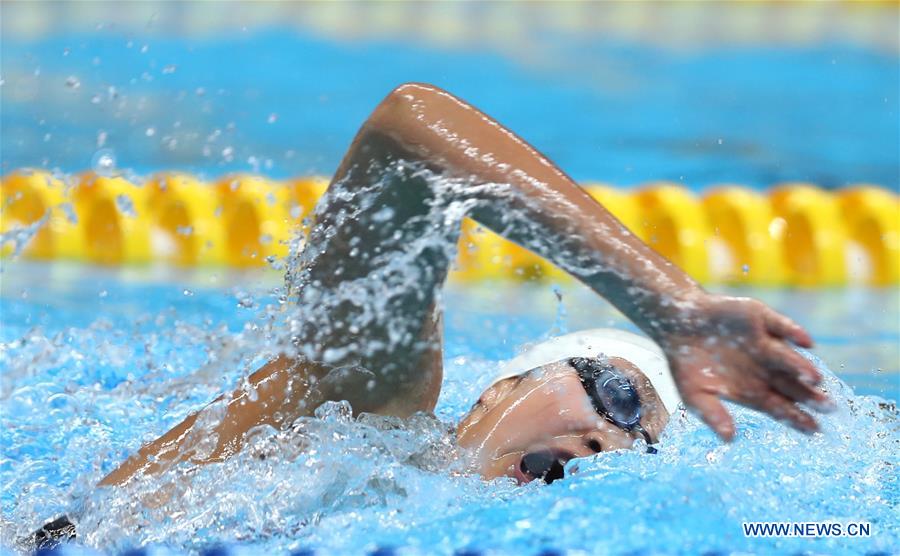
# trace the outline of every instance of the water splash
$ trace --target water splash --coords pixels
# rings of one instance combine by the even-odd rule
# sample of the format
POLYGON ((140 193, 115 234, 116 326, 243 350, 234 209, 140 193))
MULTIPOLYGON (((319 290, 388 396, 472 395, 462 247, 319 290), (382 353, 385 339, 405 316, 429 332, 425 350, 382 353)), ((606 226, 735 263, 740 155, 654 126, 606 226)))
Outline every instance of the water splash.
MULTIPOLYGON (((654 455, 633 451, 612 452, 570 462, 567 479, 548 485, 517 487, 508 479, 486 482, 465 473, 467 461, 452 441, 451 423, 420 414, 409 421, 370 416, 353 419, 345 403, 327 403, 312 417, 301 418, 288 430, 255 429, 241 453, 223 463, 197 467, 183 464, 158 477, 143 478, 124 489, 94 489, 92 485, 111 464, 134 449, 133 442, 152 437, 147 422, 161 430, 218 387, 215 375, 223 366, 207 361, 213 374, 189 371, 199 363, 172 355, 204 351, 231 336, 226 332, 187 342, 196 332, 182 326, 170 336, 162 332, 173 324, 165 319, 153 334, 159 342, 184 341, 153 354, 152 360, 167 367, 99 391, 78 385, 93 380, 90 361, 81 365, 49 360, 37 364, 32 381, 20 374, 7 378, 4 427, 17 449, 4 455, 5 508, 10 508, 1 541, 6 545, 55 511, 68 511, 78 523, 81 544, 113 552, 144 544, 163 544, 189 552, 210 545, 239 543, 266 552, 315 547, 331 553, 364 553, 377 545, 405 546, 414 554, 451 554, 460 547, 495 548, 505 553, 530 552, 537 544, 604 554, 633 550, 666 551, 673 546, 688 546, 695 550, 776 552, 804 550, 802 539, 742 540, 740 521, 862 519, 872 522, 877 534, 870 539, 820 539, 815 546, 827 553, 864 546, 869 550, 887 549, 899 540, 891 529, 899 493, 893 479, 899 437, 896 410, 875 398, 859 397, 826 370, 826 385, 841 409, 823 419, 823 432, 809 439, 753 412, 734 407, 740 433, 734 445, 722 445, 699 420, 683 412, 675 414, 654 455), (41 437, 14 424, 27 417, 45 431, 41 437), (46 381, 47 372, 64 373, 69 387, 46 381), (727 545, 717 545, 724 532, 732 531, 727 545), (34 422, 36 406, 50 409, 34 422)), ((454 418, 477 393, 476 382, 490 362, 474 357, 449 360, 445 406, 454 418)), ((65 334, 83 352, 105 345, 98 359, 127 370, 132 353, 117 350, 130 334, 117 335, 109 322, 65 334)), ((3 354, 16 360, 60 354, 37 329, 3 354)), ((129 345, 148 339, 139 335, 129 345)))
POLYGON ((19 257, 35 236, 39 232, 49 219, 49 210, 42 217, 28 225, 17 225, 13 226, 7 231, 0 233, 0 249, 11 244, 12 251, 11 256, 15 258, 19 257))
MULTIPOLYGON (((668 550, 781 552, 805 550, 810 545, 801 539, 743 539, 740 521, 866 519, 878 533, 868 540, 826 539, 815 545, 818 551, 887 550, 898 543, 896 466, 900 436, 896 410, 879 399, 857 396, 815 359, 840 410, 822 419, 823 433, 808 439, 752 412, 735 407, 739 441, 725 447, 695 418, 682 412, 672 418, 655 455, 634 451, 613 452, 570 462, 569 477, 552 485, 517 487, 508 479, 486 482, 468 473, 467 457, 455 446, 451 429, 504 358, 479 348, 484 308, 448 334, 443 395, 435 417, 416 415, 407 422, 364 415, 353 419, 346 404, 329 403, 280 431, 257 427, 238 456, 202 467, 179 463, 160 475, 140 478, 125 488, 97 489, 95 483, 136 449, 240 381, 274 353, 284 352, 322 359, 338 367, 400 350, 424 350, 402 306, 409 300, 441 302, 442 291, 422 289, 441 260, 453 260, 460 220, 478 205, 466 180, 449 180, 397 162, 390 172, 404 172, 409 180, 432 180, 424 211, 384 234, 377 249, 363 250, 357 238, 360 228, 377 232, 404 215, 395 212, 366 222, 363 215, 380 201, 372 189, 334 189, 325 196, 333 219, 318 218, 309 241, 293 240, 284 287, 209 291, 185 284, 169 285, 167 306, 147 308, 161 293, 149 286, 123 295, 123 283, 103 284, 107 296, 70 309, 65 305, 90 296, 51 290, 43 301, 62 305, 61 314, 46 315, 39 300, 3 300, 7 312, 0 347, 0 428, 4 450, 0 458, 3 511, 0 544, 8 546, 56 513, 68 512, 79 526, 79 544, 110 551, 157 543, 189 551, 212 545, 240 543, 268 553, 315 546, 329 552, 360 553, 384 545, 408 547, 410 553, 449 554, 467 546, 521 554, 543 545, 597 553, 668 550), (349 257, 333 260, 321 255, 345 243, 349 257), (369 341, 358 344, 362 329, 369 341)), ((504 313, 500 337, 529 315, 504 313)), ((208 450, 216 435, 202 426, 197 450, 208 450)), ((570 268, 590 270, 598 261, 572 258, 563 262, 570 268)), ((516 202, 501 186, 486 186, 490 194, 516 202)), ((530 338, 542 336, 552 324, 553 304, 549 324, 531 329, 530 338)), ((528 226, 509 215, 502 225, 528 226)), ((204 415, 213 423, 219 406, 214 405, 204 415)), ((554 245, 564 256, 568 245, 554 245)))
POLYGON ((130 196, 123 194, 116 195, 115 201, 117 209, 123 214, 129 217, 133 218, 137 216, 134 206, 134 203, 130 196))
POLYGON ((114 177, 117 173, 117 163, 115 154, 112 149, 104 148, 97 151, 93 156, 91 162, 91 167, 96 174, 105 177, 114 177))

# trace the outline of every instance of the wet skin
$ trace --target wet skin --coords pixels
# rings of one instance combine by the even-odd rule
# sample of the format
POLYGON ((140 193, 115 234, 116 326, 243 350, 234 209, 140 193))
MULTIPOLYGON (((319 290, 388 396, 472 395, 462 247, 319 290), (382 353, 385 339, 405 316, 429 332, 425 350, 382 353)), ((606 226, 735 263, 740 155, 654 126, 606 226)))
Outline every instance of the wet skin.
MULTIPOLYGON (((524 461, 527 456, 551 456, 560 468, 573 458, 589 456, 599 452, 631 448, 636 439, 643 437, 635 431, 626 431, 597 413, 575 370, 564 360, 535 369, 517 377, 507 378, 489 387, 459 424, 457 431, 459 444, 470 450, 477 472, 488 479, 506 475, 524 483, 540 478, 535 470, 524 461)), ((611 357, 607 361, 633 384, 641 402, 640 423, 653 442, 657 441, 668 420, 668 413, 648 378, 634 365, 623 358, 611 357)))
MULTIPOLYGON (((306 320, 293 332, 294 350, 286 349, 249 377, 240 388, 217 399, 226 406, 220 422, 195 435, 200 410, 146 446, 101 481, 102 485, 123 484, 138 473, 155 473, 180 460, 200 464, 219 461, 241 450, 245 433, 261 424, 283 429, 327 400, 349 400, 354 410, 404 417, 418 411, 433 411, 443 381, 440 294, 452 261, 453 250, 425 249, 411 256, 408 247, 424 236, 436 237, 453 246, 459 236, 458 221, 432 218, 436 200, 465 203, 473 220, 546 258, 609 301, 663 349, 682 400, 726 441, 735 436, 735 425, 721 401, 727 399, 764 412, 805 432, 817 431, 816 420, 798 404, 824 409, 830 404, 817 369, 790 346, 812 347, 812 340, 802 327, 756 300, 710 294, 675 265, 651 249, 539 151, 478 109, 433 85, 410 83, 397 87, 376 108, 358 132, 315 213, 316 221, 303 252, 287 277, 290 294, 316 301, 303 307, 306 320), (384 311, 371 292, 383 292, 385 261, 400 261, 418 273, 384 311), (329 302, 350 282, 370 292, 361 303, 329 302), (197 454, 196 443, 214 433, 217 442, 209 453, 197 454), (425 168, 440 180, 424 180, 418 170, 425 168), (455 190, 438 190, 451 179, 460 184, 455 190), (359 328, 361 314, 378 316, 359 328), (386 221, 376 216, 387 208, 392 216, 386 221)), ((467 418, 461 427, 461 441, 476 448, 488 477, 507 473, 530 447, 546 441, 581 455, 588 435, 596 434, 601 448, 625 446, 632 437, 591 416, 568 370, 545 370, 543 383, 536 385, 537 373, 514 388, 515 396, 487 392, 483 419, 467 418)), ((656 436, 662 426, 650 422, 644 427, 656 436)))

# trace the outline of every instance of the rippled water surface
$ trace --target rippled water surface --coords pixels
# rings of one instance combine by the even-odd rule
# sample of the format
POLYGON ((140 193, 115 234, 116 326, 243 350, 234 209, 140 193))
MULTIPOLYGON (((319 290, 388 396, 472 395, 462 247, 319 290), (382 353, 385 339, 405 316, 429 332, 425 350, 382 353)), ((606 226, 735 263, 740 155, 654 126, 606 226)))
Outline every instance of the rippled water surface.
POLYGON ((630 185, 668 179, 698 189, 721 183, 739 183, 760 189, 782 181, 810 181, 831 189, 862 181, 900 190, 897 120, 900 71, 895 53, 831 42, 795 48, 662 49, 600 35, 588 38, 535 36, 500 53, 477 43, 451 49, 387 39, 358 43, 270 29, 202 39, 153 35, 137 38, 109 25, 86 33, 61 33, 24 41, 12 28, 3 42, 2 133, 3 172, 22 167, 44 167, 77 173, 113 155, 118 165, 144 174, 174 168, 212 177, 233 171, 261 173, 275 177, 332 173, 362 121, 392 87, 409 80, 433 82, 479 107, 535 145, 575 179, 630 185))
POLYGON ((898 399, 897 291, 752 292, 807 325, 819 342, 817 364, 828 369, 828 386, 841 408, 823 419, 823 433, 807 439, 763 417, 738 409, 739 441, 724 447, 694 418, 678 413, 669 425, 656 456, 637 451, 615 452, 569 462, 570 477, 550 485, 515 486, 508 478, 487 482, 466 474, 449 430, 480 393, 500 364, 524 344, 556 332, 590 326, 628 326, 618 314, 578 286, 560 285, 562 305, 551 287, 503 284, 451 289, 447 299, 446 378, 436 417, 421 416, 406 424, 369 417, 353 422, 342 405, 331 405, 284 434, 259 429, 240 456, 198 469, 184 467, 121 490, 95 489, 91 486, 125 457, 222 392, 259 364, 258 347, 279 275, 197 272, 112 271, 6 262, 2 275, 2 325, 0 351, 2 546, 64 510, 76 518, 80 545, 111 552, 148 544, 185 552, 221 544, 278 553, 306 547, 351 554, 388 546, 412 553, 452 553, 462 547, 517 554, 547 547, 590 553, 812 552, 823 553, 895 551, 900 544, 897 473, 900 426, 890 400, 898 399), (864 539, 745 539, 741 521, 816 521, 833 519, 871 521, 874 535, 864 539))

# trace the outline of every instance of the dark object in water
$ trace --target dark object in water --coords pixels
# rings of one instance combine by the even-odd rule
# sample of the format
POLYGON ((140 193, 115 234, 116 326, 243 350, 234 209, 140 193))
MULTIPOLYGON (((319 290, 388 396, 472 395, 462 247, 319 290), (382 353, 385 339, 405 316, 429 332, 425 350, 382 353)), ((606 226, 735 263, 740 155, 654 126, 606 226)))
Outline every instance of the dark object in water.
POLYGON ((24 548, 36 551, 41 550, 52 549, 64 543, 76 539, 76 533, 75 525, 71 522, 67 516, 64 515, 46 524, 39 529, 27 537, 20 539, 18 544, 24 548))
POLYGON ((549 484, 564 477, 564 460, 562 460, 550 451, 541 451, 526 454, 522 459, 521 464, 521 470, 526 474, 536 479, 540 479, 549 484))

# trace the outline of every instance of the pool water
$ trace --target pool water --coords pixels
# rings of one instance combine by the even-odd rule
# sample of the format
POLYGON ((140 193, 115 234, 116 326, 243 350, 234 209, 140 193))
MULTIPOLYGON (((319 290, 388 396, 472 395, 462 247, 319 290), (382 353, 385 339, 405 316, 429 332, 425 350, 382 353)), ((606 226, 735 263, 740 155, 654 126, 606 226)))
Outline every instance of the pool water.
POLYGON ((4 41, 2 101, 2 172, 30 166, 81 173, 103 156, 140 175, 173 169, 214 177, 230 172, 254 172, 277 178, 332 173, 363 120, 393 87, 410 80, 431 82, 476 105, 533 144, 579 182, 600 181, 624 187, 664 179, 698 189, 728 182, 761 189, 783 181, 808 181, 829 189, 868 182, 900 191, 900 138, 896 131, 900 70, 895 53, 838 42, 779 48, 752 45, 717 48, 671 49, 603 37, 535 37, 511 52, 492 49, 449 48, 385 38, 363 42, 341 41, 280 29, 246 30, 226 36, 186 37, 165 33, 138 37, 107 26, 89 33, 61 33, 27 41, 10 28, 4 41))
POLYGON ((238 457, 196 469, 182 467, 121 490, 95 489, 91 486, 122 459, 237 382, 259 364, 259 347, 268 333, 279 274, 267 270, 255 273, 110 270, 6 261, 1 275, 3 320, 0 354, 2 528, 0 544, 10 550, 16 539, 58 513, 67 512, 79 523, 79 546, 111 553, 145 545, 182 553, 219 546, 274 553, 306 549, 357 555, 388 546, 403 554, 452 554, 464 548, 499 554, 529 554, 548 547, 577 554, 760 553, 893 553, 900 544, 898 465, 900 430, 894 403, 898 398, 897 290, 750 291, 808 326, 819 344, 810 356, 826 373, 828 387, 840 410, 822 418, 822 433, 807 438, 752 412, 735 408, 739 430, 737 442, 724 446, 694 417, 678 412, 670 423, 655 456, 635 449, 570 461, 566 480, 518 487, 508 478, 487 482, 464 472, 464 460, 448 431, 473 402, 499 366, 527 342, 588 326, 629 326, 619 314, 578 285, 501 284, 449 289, 446 301, 445 385, 434 417, 422 416, 402 427, 390 419, 351 419, 338 403, 283 434, 260 429, 238 457), (741 532, 742 521, 822 521, 862 520, 872 523, 871 538, 746 539, 741 532))
MULTIPOLYGON (((66 550, 115 553, 139 546, 182 555, 224 546, 238 553, 286 553, 310 548, 322 554, 361 554, 388 547, 402 554, 535 554, 546 548, 575 554, 880 554, 900 551, 899 426, 895 403, 900 397, 900 291, 892 289, 737 290, 761 298, 805 325, 817 341, 813 354, 840 409, 822 419, 822 433, 807 438, 757 414, 737 408, 738 440, 725 446, 691 415, 676 413, 654 456, 635 449, 571 461, 565 481, 516 487, 509 478, 487 482, 465 472, 466 461, 449 432, 501 366, 526 344, 561 332, 599 326, 631 327, 621 315, 580 286, 495 283, 451 287, 445 296, 445 383, 435 415, 404 424, 370 417, 352 421, 341 404, 331 405, 286 433, 259 430, 236 458, 199 468, 182 467, 119 490, 92 486, 124 458, 257 369, 272 336, 282 276, 272 271, 114 269, 3 260, 0 281, 0 553, 12 552, 17 538, 64 511, 77 521, 80 539, 66 550), (870 538, 747 539, 741 531, 743 521, 823 521, 867 521, 873 525, 870 538)), ((606 33, 522 33, 516 41, 490 26, 477 10, 466 21, 472 44, 376 37, 354 39, 287 27, 253 27, 256 9, 200 3, 145 3, 133 11, 137 26, 120 25, 111 5, 4 3, 0 88, 0 173, 33 166, 70 176, 91 168, 147 175, 160 171, 186 171, 207 179, 233 172, 251 172, 275 178, 332 174, 362 120, 389 90, 403 81, 430 81, 474 103, 535 145, 575 179, 630 187, 656 180, 674 181, 696 192, 726 182, 762 190, 781 181, 808 181, 830 190, 863 181, 900 191, 899 68, 896 51, 833 38, 787 45, 758 41, 671 48, 606 33), (228 20, 230 27, 218 33, 191 35, 191 24, 228 20)), ((729 28, 713 17, 701 21, 714 34, 729 28)), ((773 6, 773 27, 791 26, 773 6)), ((669 17, 655 5, 647 21, 669 17)), ((608 2, 588 14, 599 21, 608 2)), ((418 37, 421 17, 410 18, 418 37)), ((379 18, 354 18, 368 26, 379 18)))

